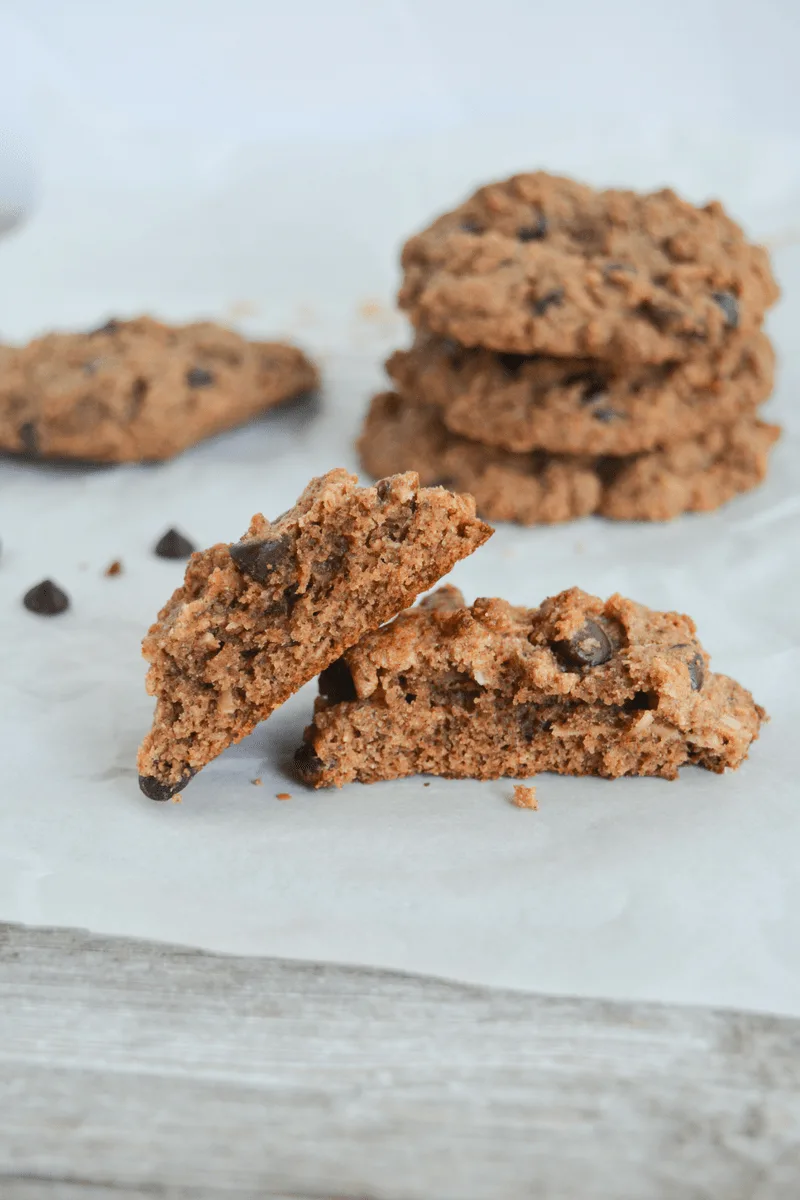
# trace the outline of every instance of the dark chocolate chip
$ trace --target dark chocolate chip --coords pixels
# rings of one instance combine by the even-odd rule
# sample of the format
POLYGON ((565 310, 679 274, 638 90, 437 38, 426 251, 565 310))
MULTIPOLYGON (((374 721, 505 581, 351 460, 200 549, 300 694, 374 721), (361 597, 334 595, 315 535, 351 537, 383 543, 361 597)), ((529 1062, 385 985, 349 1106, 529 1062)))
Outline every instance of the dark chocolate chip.
POLYGON ((581 386, 582 392, 580 399, 581 405, 588 405, 594 403, 604 395, 607 385, 605 378, 596 371, 584 371, 569 376, 564 382, 564 387, 581 386))
POLYGON ((475 235, 479 235, 485 232, 485 227, 481 222, 474 218, 466 218, 461 221, 460 227, 462 231, 475 235))
POLYGON ((705 676, 705 664, 702 655, 697 651, 692 657, 687 664, 692 689, 698 691, 702 689, 705 676))
POLYGON ((21 425, 18 431, 18 435, 24 451, 33 456, 38 455, 39 451, 38 435, 36 425, 33 421, 29 421, 21 425))
POLYGON ((152 800, 161 802, 166 801, 181 791, 191 780, 198 771, 188 770, 177 783, 166 783, 153 776, 139 776, 139 786, 144 795, 152 800))
POLYGON ((712 292, 712 298, 724 313, 727 327, 733 329, 737 328, 739 323, 739 308, 737 299, 735 295, 728 291, 712 292))
POLYGON ((544 213, 539 213, 534 223, 523 226, 517 229, 516 235, 518 240, 522 242, 528 242, 542 239, 546 237, 548 230, 548 223, 544 213))
POLYGON ((552 647, 553 651, 564 664, 572 668, 595 667, 608 661, 613 656, 614 648, 610 639, 604 629, 595 620, 587 619, 586 624, 569 639, 555 642, 552 647))
POLYGON ((535 300, 532 305, 534 313, 539 316, 543 315, 550 307, 562 305, 564 298, 564 291, 560 288, 556 288, 546 293, 541 297, 535 300))
POLYGON ((392 478, 386 478, 378 482, 376 486, 377 497, 382 502, 384 502, 388 499, 391 492, 392 484, 392 478))
POLYGON ((513 378, 517 377, 523 365, 527 360, 527 356, 521 354, 507 353, 501 353, 497 355, 497 360, 502 370, 508 377, 513 378))
POLYGON ((357 700, 358 696, 351 671, 345 659, 341 656, 321 672, 318 681, 319 693, 332 704, 337 704, 357 700))
POLYGON ((311 743, 306 742, 295 752, 294 759, 295 770, 302 781, 312 785, 318 779, 324 767, 324 763, 316 754, 311 743))
POLYGON ((186 381, 189 387, 194 388, 200 388, 209 386, 213 384, 215 380, 214 374, 205 369, 198 367, 193 367, 186 373, 186 381))
POLYGON ((596 420, 602 423, 609 423, 619 418, 621 414, 612 409, 604 407, 593 409, 591 416, 596 420))
POLYGON ((51 580, 45 579, 26 593, 23 599, 23 603, 26 609, 35 614, 48 616, 57 615, 67 610, 70 605, 69 596, 51 580))
POLYGON ((121 326, 121 322, 116 319, 111 319, 102 326, 92 331, 93 334, 109 334, 117 332, 121 326))
POLYGON ((194 552, 195 548, 191 541, 174 528, 170 528, 158 541, 154 548, 155 554, 161 558, 179 560, 186 560, 194 552))
POLYGON ((268 581, 276 570, 288 565, 294 558, 292 541, 287 535, 277 539, 243 540, 230 546, 231 557, 239 570, 257 582, 262 584, 268 581))

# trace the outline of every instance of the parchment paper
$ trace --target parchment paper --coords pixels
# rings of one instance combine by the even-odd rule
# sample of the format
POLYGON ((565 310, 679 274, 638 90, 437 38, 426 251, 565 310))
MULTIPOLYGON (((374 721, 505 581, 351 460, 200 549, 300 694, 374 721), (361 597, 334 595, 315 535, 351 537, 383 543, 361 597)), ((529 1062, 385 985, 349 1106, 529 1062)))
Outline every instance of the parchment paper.
POLYGON ((0 245, 0 337, 20 340, 49 327, 79 328, 146 310, 168 318, 219 317, 254 335, 289 333, 321 357, 326 383, 322 404, 275 413, 160 466, 93 469, 0 462, 0 697, 0 920, 74 925, 231 951, 367 963, 546 991, 749 1006, 800 1014, 800 789, 798 782, 800 435, 796 413, 800 271, 797 146, 761 138, 666 130, 622 143, 505 125, 407 141, 295 150, 280 146, 215 147, 88 142, 81 160, 51 154, 37 213, 0 245), (769 321, 781 356, 780 383, 766 413, 787 427, 765 486, 716 513, 653 526, 585 520, 553 528, 500 527, 491 542, 451 577, 469 597, 494 593, 527 605, 573 583, 605 596, 615 590, 655 607, 690 612, 716 667, 746 684, 773 716, 743 769, 723 777, 687 768, 678 783, 633 779, 610 782, 540 776, 538 813, 511 807, 511 783, 407 782, 306 793, 283 772, 311 710, 313 685, 196 778, 180 804, 155 805, 137 791, 134 753, 152 713, 138 647, 142 634, 180 578, 183 566, 153 558, 151 544, 173 523, 202 545, 239 537, 255 510, 275 515, 291 504, 309 477, 337 464, 356 468, 353 443, 369 394, 381 385, 381 358, 409 335, 392 306, 397 248, 405 235, 484 178, 539 164, 602 182, 675 185, 695 199, 719 193, 756 236, 772 238, 785 297, 769 321), (72 611, 50 622, 25 612, 19 597, 44 575, 58 580, 72 595, 72 611), (118 557, 123 575, 106 579, 102 571, 118 557))

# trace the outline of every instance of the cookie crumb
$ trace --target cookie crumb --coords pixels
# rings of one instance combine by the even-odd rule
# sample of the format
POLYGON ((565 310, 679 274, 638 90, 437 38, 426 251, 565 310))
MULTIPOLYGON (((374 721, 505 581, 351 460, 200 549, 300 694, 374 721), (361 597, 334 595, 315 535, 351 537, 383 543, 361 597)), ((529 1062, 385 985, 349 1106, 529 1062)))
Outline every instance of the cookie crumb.
POLYGON ((251 779, 251 783, 256 786, 261 786, 263 783, 261 777, 258 777, 252 780, 251 779))
POLYGON ((378 299, 368 299, 359 306, 359 314, 362 319, 371 320, 381 317, 386 311, 383 304, 378 299))
POLYGON ((276 794, 276 799, 283 801, 292 799, 291 794, 285 792, 281 792, 276 794))
POLYGON ((106 569, 104 573, 106 577, 114 577, 120 575, 123 570, 123 566, 121 560, 113 560, 106 569))
POLYGON ((182 801, 182 797, 180 793, 177 793, 171 797, 172 803, 176 804, 180 804, 182 801))
POLYGON ((536 796, 536 788, 532 786, 515 785, 514 789, 512 802, 516 807, 533 810, 538 810, 539 806, 536 796))
POLYGON ((430 782, 424 782, 423 785, 424 787, 428 787, 430 786, 430 782))

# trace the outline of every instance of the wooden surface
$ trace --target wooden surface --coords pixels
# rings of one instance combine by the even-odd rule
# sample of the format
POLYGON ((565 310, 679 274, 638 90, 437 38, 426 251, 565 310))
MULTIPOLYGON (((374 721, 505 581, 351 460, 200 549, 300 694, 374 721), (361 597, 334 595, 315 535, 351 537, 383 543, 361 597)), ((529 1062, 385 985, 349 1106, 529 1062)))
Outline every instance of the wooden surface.
POLYGON ((552 998, 477 988, 371 970, 273 960, 235 958, 67 931, 0 926, 0 1196, 5 1200, 137 1199, 204 1200, 232 1197, 366 1197, 393 1200, 794 1200, 800 1195, 800 1021, 700 1010, 552 998))

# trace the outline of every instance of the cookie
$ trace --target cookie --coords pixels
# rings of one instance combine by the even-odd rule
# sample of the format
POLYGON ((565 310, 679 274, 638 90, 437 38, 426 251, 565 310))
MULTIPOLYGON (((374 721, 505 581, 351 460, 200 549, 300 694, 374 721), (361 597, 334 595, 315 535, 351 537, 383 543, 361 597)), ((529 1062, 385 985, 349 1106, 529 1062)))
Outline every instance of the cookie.
POLYGON ((542 771, 613 778, 625 775, 651 775, 675 780, 682 765, 694 764, 718 773, 741 765, 767 716, 748 691, 730 678, 711 672, 691 618, 672 612, 656 612, 615 594, 606 603, 574 587, 545 601, 538 610, 515 607, 500 599, 480 599, 468 608, 456 588, 444 588, 382 628, 366 636, 321 676, 313 721, 295 758, 300 777, 315 787, 384 780, 426 772, 451 778, 527 778, 542 771))
POLYGON ((375 476, 413 468, 427 484, 440 483, 475 496, 478 510, 486 519, 530 524, 562 522, 595 513, 620 520, 668 520, 684 512, 712 510, 758 485, 766 475, 768 453, 781 429, 753 418, 728 427, 714 427, 691 441, 678 443, 668 448, 629 457, 554 455, 539 450, 521 455, 471 441, 447 431, 435 408, 408 402, 395 393, 383 393, 373 398, 358 445, 363 467, 375 476))
POLYGON ((272 522, 256 514, 242 540, 231 545, 219 544, 191 556, 183 585, 173 594, 144 639, 143 654, 150 664, 146 688, 157 699, 153 726, 139 750, 138 765, 141 791, 154 800, 167 800, 227 746, 242 739, 273 710, 363 636, 402 610, 491 535, 491 528, 475 518, 474 501, 439 488, 421 488, 415 473, 396 476, 371 487, 358 487, 356 478, 339 468, 310 483, 294 507, 272 522))
POLYGON ((405 274, 398 300, 416 325, 469 346, 482 346, 495 351, 651 363, 678 361, 720 348, 737 336, 751 337, 778 293, 765 249, 750 243, 716 200, 698 209, 667 189, 646 195, 617 189, 599 191, 564 178, 537 171, 483 187, 468 200, 407 242, 401 256, 405 274))
POLYGON ((768 337, 761 332, 749 340, 737 340, 719 354, 675 364, 621 366, 594 360, 499 354, 478 348, 472 350, 434 335, 419 334, 411 350, 395 352, 385 366, 399 393, 436 406, 447 429, 471 439, 517 452, 543 449, 556 454, 629 455, 697 437, 716 424, 729 425, 751 417, 773 390, 775 355, 768 337))
POLYGON ((172 327, 148 317, 127 321, 110 321, 99 330, 84 334, 48 334, 19 349, 4 347, 0 359, 0 449, 43 458, 72 458, 96 462, 165 460, 208 436, 244 422, 271 407, 318 387, 318 371, 299 349, 282 343, 251 342, 211 322, 172 327))

